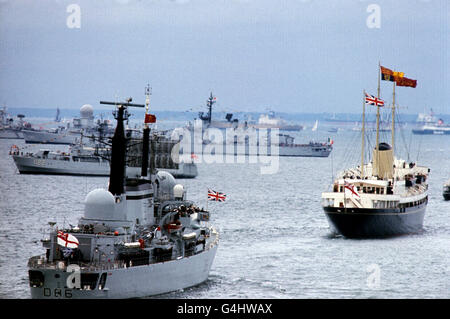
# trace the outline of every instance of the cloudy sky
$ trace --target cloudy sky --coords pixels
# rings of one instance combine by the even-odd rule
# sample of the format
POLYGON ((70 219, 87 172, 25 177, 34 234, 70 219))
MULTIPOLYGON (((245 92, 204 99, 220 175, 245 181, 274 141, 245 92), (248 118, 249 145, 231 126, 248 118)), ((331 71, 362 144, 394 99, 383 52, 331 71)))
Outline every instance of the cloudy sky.
MULTIPOLYGON (((450 4, 445 0, 175 0, 0 0, 0 103, 13 107, 77 108, 87 103, 97 106, 99 100, 124 99, 131 95, 135 102, 144 102, 144 88, 149 82, 153 89, 152 104, 156 110, 186 110, 191 107, 203 107, 209 92, 213 91, 218 100, 218 107, 225 111, 263 111, 268 108, 282 112, 360 112, 363 89, 376 95, 378 64, 403 72, 407 77, 418 80, 417 88, 397 88, 398 104, 407 107, 405 113, 416 113, 431 108, 440 113, 450 113, 449 65, 450 4)), ((381 96, 390 101, 392 97, 392 83, 382 81, 381 96)))

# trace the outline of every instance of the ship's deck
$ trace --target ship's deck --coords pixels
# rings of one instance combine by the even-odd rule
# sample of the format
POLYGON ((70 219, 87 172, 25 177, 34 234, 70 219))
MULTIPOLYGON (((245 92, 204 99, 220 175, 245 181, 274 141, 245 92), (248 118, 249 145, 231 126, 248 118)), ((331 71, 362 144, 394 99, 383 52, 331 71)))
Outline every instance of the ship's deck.
MULTIPOLYGON (((82 272, 91 272, 125 268, 137 266, 155 264, 163 262, 168 262, 179 259, 180 257, 185 258, 206 252, 217 245, 219 240, 219 233, 212 227, 210 234, 206 239, 204 250, 197 251, 195 247, 191 249, 186 249, 183 257, 181 254, 166 256, 167 258, 157 259, 147 258, 139 260, 134 259, 134 264, 124 260, 120 260, 96 262, 91 262, 79 261, 75 262, 71 261, 70 264, 77 264, 82 272)), ((68 265, 67 261, 61 260, 48 261, 45 254, 30 257, 28 264, 28 268, 33 269, 51 269, 64 271, 68 265)))

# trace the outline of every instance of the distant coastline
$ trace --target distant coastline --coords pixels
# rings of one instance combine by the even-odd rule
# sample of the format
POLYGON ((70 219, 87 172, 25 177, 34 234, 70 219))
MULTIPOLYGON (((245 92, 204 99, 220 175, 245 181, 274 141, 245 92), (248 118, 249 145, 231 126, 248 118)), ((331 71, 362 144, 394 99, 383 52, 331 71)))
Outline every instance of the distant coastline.
MULTIPOLYGON (((276 115, 288 121, 297 122, 313 122, 317 120, 330 125, 334 123, 338 124, 344 122, 359 122, 361 119, 361 114, 357 113, 329 113, 325 112, 319 113, 298 113, 276 112, 276 115)), ((15 117, 19 114, 25 115, 25 118, 54 118, 56 114, 56 108, 7 107, 7 111, 10 115, 15 117)), ((152 112, 160 119, 182 121, 190 121, 198 117, 198 112, 154 110, 152 112)), ((248 118, 257 121, 260 115, 266 112, 236 112, 233 117, 243 121, 248 118)), ((75 117, 79 117, 79 109, 68 109, 60 108, 60 115, 62 119, 71 119, 75 117)), ((113 119, 112 111, 105 108, 97 109, 94 106, 94 114, 96 118, 113 119)), ((408 123, 415 123, 418 114, 400 114, 400 121, 408 123)), ((436 117, 440 118, 446 123, 450 123, 450 114, 435 114, 436 117)), ((224 120, 227 112, 216 112, 212 115, 218 119, 224 120)), ((132 112, 136 118, 144 115, 144 110, 138 109, 133 109, 132 112)), ((365 121, 369 122, 374 121, 375 117, 369 114, 365 121)))

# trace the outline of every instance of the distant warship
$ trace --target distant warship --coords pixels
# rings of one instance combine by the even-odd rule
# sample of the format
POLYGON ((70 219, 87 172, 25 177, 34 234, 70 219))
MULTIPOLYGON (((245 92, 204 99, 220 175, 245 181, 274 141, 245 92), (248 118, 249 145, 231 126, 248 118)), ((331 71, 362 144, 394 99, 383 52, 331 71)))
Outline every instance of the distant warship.
POLYGON ((278 119, 274 119, 273 113, 269 116, 262 116, 263 120, 258 123, 241 122, 237 119, 233 119, 233 114, 229 113, 226 116, 226 121, 217 121, 212 119, 212 108, 216 100, 212 93, 207 101, 208 112, 206 115, 202 112, 199 113, 199 119, 194 120, 194 124, 190 123, 184 127, 175 128, 172 132, 171 138, 185 145, 191 144, 187 148, 192 151, 195 150, 202 154, 208 154, 209 150, 213 147, 216 154, 255 156, 262 155, 269 155, 296 157, 328 157, 333 148, 333 141, 329 138, 324 142, 311 141, 308 143, 299 144, 294 142, 294 137, 284 133, 278 133, 282 130, 300 130, 304 128, 299 126, 284 124, 278 119), (217 130, 220 130, 222 137, 217 141, 213 136, 217 135, 217 130), (270 151, 277 147, 276 151, 270 151))
POLYGON ((204 127, 209 128, 236 128, 240 127, 263 128, 269 129, 274 128, 278 129, 282 131, 299 131, 304 129, 303 125, 291 124, 288 123, 280 117, 276 117, 274 112, 272 110, 266 114, 261 114, 259 118, 257 123, 253 123, 248 121, 240 122, 235 117, 233 120, 233 113, 227 113, 225 117, 225 121, 218 121, 213 119, 212 114, 213 105, 216 103, 216 98, 211 92, 206 104, 208 111, 205 115, 204 112, 199 112, 199 118, 203 123, 204 127))
POLYGON ((17 114, 17 119, 15 119, 8 114, 5 106, 0 111, 0 139, 23 139, 23 129, 31 129, 31 124, 24 121, 25 115, 21 114, 17 114))
MULTIPOLYGON (((25 152, 21 152, 17 145, 13 145, 10 151, 12 157, 20 174, 41 174, 64 175, 97 176, 110 176, 110 163, 111 151, 110 147, 98 143, 92 146, 86 146, 82 142, 70 146, 69 152, 54 151, 47 149, 42 149, 34 153, 25 152)), ((176 178, 195 178, 198 174, 197 164, 190 160, 177 163, 172 160, 171 149, 175 146, 175 142, 169 140, 163 136, 153 135, 155 141, 156 153, 160 154, 156 160, 156 164, 157 170, 163 170, 170 173, 176 178)))
MULTIPOLYGON (((331 191, 322 193, 322 206, 333 232, 351 238, 360 238, 383 237, 412 233, 416 233, 422 230, 425 212, 428 201, 428 180, 429 168, 410 163, 394 157, 394 138, 395 126, 393 119, 391 133, 392 137, 391 145, 384 142, 379 142, 379 108, 385 104, 379 97, 380 93, 378 88, 378 98, 365 93, 365 99, 363 103, 363 118, 361 164, 362 165, 342 171, 333 182, 331 191), (377 130, 376 145, 373 151, 371 163, 364 164, 364 104, 376 105, 377 109, 377 130)), ((392 119, 395 118, 395 86, 404 83, 399 81, 394 86, 394 91, 392 109, 392 119)))
POLYGON ((78 226, 67 229, 55 228, 54 223, 50 223, 51 227, 50 237, 43 240, 46 254, 29 258, 29 281, 32 298, 133 298, 165 293, 197 285, 207 280, 218 246, 219 236, 217 231, 209 225, 210 213, 200 208, 186 198, 186 193, 182 185, 176 183, 172 175, 163 171, 156 173, 155 162, 156 153, 149 127, 146 123, 143 133, 143 140, 136 142, 125 136, 123 122, 128 116, 127 107, 133 106, 144 107, 129 100, 123 103, 103 102, 99 103, 118 105, 115 115, 117 125, 112 142, 111 170, 108 190, 102 189, 95 189, 86 196, 84 215, 79 221, 78 226))
POLYGON ((445 124, 441 118, 437 122, 433 123, 427 123, 420 125, 416 128, 412 129, 413 134, 426 135, 450 135, 450 126, 449 124, 445 124))
MULTIPOLYGON (((38 130, 25 129, 22 131, 25 142, 30 144, 64 144, 69 145, 78 143, 82 134, 86 136, 103 137, 111 137, 114 132, 114 128, 109 124, 107 120, 100 120, 94 121, 93 108, 90 104, 85 104, 80 109, 80 117, 72 119, 72 124, 67 124, 67 126, 61 125, 54 129, 38 130)), ((59 113, 57 113, 56 120, 57 123, 60 118, 59 113)))
POLYGON ((311 141, 308 143, 300 144, 294 143, 294 137, 287 134, 277 133, 270 130, 264 132, 260 132, 253 128, 229 128, 228 131, 223 133, 224 140, 216 141, 217 132, 214 132, 209 129, 197 134, 194 129, 187 131, 183 128, 177 128, 172 131, 171 137, 174 141, 181 142, 180 155, 184 155, 183 158, 186 158, 184 149, 190 150, 197 154, 209 154, 210 150, 213 150, 212 154, 240 155, 249 156, 257 156, 261 155, 274 156, 299 157, 328 157, 333 149, 333 141, 330 137, 324 142, 311 141), (275 138, 271 135, 277 134, 275 138), (188 131, 190 133, 185 135, 188 131))
POLYGON ((250 127, 257 128, 276 128, 282 131, 300 131, 304 129, 305 128, 301 125, 295 124, 290 124, 288 123, 283 119, 279 117, 276 117, 274 111, 271 111, 266 114, 261 114, 258 120, 258 123, 252 124, 250 124, 250 127))
POLYGON ((206 115, 204 112, 199 112, 198 116, 202 123, 205 128, 220 128, 218 129, 236 127, 244 125, 244 123, 239 123, 239 119, 233 119, 233 113, 227 113, 225 117, 226 120, 224 121, 213 120, 212 114, 213 106, 216 102, 216 98, 211 91, 209 98, 208 98, 206 102, 208 111, 206 115))
POLYGON ((432 109, 431 109, 429 113, 420 113, 417 118, 416 123, 416 127, 412 129, 413 134, 426 135, 446 135, 450 134, 450 125, 444 123, 443 119, 436 117, 432 109))

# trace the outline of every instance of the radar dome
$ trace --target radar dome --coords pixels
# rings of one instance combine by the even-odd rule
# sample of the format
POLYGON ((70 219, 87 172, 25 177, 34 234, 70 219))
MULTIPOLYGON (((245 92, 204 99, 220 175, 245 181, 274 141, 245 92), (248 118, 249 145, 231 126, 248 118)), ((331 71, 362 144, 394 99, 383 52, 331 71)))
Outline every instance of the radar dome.
POLYGON ((157 179, 159 183, 159 193, 164 196, 168 196, 172 197, 173 195, 173 189, 176 184, 175 178, 169 173, 165 171, 159 171, 156 175, 157 179))
POLYGON ((182 198, 184 194, 184 189, 183 185, 179 184, 176 184, 173 188, 174 197, 177 198, 182 198))
POLYGON ((108 191, 104 189, 95 189, 88 194, 85 199, 85 204, 84 217, 88 219, 105 220, 117 220, 122 219, 120 213, 116 213, 115 206, 115 200, 113 195, 108 191))
POLYGON ((93 109, 92 105, 88 104, 84 104, 80 109, 80 114, 82 118, 92 118, 93 116, 93 109))

